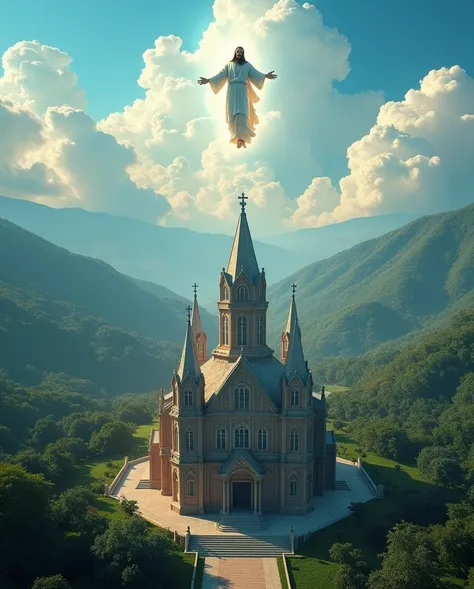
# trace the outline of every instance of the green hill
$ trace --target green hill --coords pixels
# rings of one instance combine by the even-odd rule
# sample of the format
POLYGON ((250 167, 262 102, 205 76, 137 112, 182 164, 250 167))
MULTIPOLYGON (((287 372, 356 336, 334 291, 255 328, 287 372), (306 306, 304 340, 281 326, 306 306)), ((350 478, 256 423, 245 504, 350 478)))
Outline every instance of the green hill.
MULTIPOLYGON (((147 391, 169 383, 181 349, 185 328, 185 308, 189 301, 158 285, 137 283, 101 261, 73 254, 42 239, 4 220, 0 220, 0 247, 2 254, 0 261, 0 368, 5 368, 12 378, 26 385, 37 385, 50 373, 63 373, 72 378, 85 379, 112 394, 147 391)), ((211 341, 216 332, 216 319, 203 310, 202 319, 211 341)))
POLYGON ((383 342, 401 337, 428 326, 433 326, 449 319, 455 312, 473 307, 474 300, 474 204, 460 210, 421 218, 383 236, 357 245, 326 260, 319 261, 297 272, 269 289, 270 311, 269 338, 276 345, 286 318, 291 284, 296 281, 299 316, 309 360, 324 356, 345 356, 362 354, 383 342))
MULTIPOLYGON (((0 251, 9 253, 0 259, 0 281, 22 289, 29 289, 61 301, 67 301, 83 309, 84 314, 98 317, 125 330, 161 341, 173 341, 182 343, 187 304, 191 302, 163 287, 131 279, 100 260, 74 254, 16 226, 8 221, 0 219, 0 251)), ((217 319, 203 309, 201 317, 204 327, 212 338, 217 331, 217 319)))

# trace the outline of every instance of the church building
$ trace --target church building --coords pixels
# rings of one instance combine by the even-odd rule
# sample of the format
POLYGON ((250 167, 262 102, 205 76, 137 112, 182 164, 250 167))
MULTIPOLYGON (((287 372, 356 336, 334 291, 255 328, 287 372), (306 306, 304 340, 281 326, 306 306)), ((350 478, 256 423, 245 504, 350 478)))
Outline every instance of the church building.
POLYGON ((314 394, 312 376, 305 359, 295 300, 295 284, 290 295, 287 323, 282 328, 280 360, 276 358, 266 339, 267 308, 265 269, 259 270, 245 210, 246 198, 242 193, 240 214, 227 268, 222 268, 218 287, 219 343, 208 358, 206 346, 207 339, 201 324, 195 284, 193 308, 188 307, 188 318, 182 354, 168 393, 162 392, 159 403, 159 426, 150 436, 150 486, 171 497, 171 508, 181 514, 220 512, 224 515, 236 510, 250 510, 259 515, 263 513, 300 514, 314 510, 314 497, 335 488, 336 449, 333 433, 326 431, 326 401, 323 388, 321 396, 314 394))

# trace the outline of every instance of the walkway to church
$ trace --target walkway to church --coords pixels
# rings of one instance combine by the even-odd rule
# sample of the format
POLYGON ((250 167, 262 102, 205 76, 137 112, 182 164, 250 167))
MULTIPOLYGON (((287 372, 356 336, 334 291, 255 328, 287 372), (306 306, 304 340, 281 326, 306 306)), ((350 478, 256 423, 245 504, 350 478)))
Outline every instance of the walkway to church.
MULTIPOLYGON (((292 526, 296 535, 300 536, 315 530, 326 527, 337 520, 349 515, 348 507, 353 502, 365 502, 374 498, 374 494, 364 479, 356 466, 338 461, 336 467, 336 481, 347 481, 350 490, 327 491, 323 496, 316 497, 314 511, 304 515, 289 515, 265 514, 266 528, 259 534, 266 536, 283 536, 289 534, 292 526)), ((216 529, 216 524, 219 520, 219 514, 207 514, 196 516, 179 515, 170 509, 170 497, 164 496, 157 490, 144 488, 143 482, 149 479, 149 462, 145 461, 138 464, 130 465, 114 492, 115 497, 123 496, 137 501, 140 512, 144 518, 157 525, 184 534, 188 525, 192 535, 212 535, 227 534, 216 529)))
POLYGON ((276 558, 229 558, 223 559, 206 557, 205 562, 202 589, 280 589, 281 585, 276 558))

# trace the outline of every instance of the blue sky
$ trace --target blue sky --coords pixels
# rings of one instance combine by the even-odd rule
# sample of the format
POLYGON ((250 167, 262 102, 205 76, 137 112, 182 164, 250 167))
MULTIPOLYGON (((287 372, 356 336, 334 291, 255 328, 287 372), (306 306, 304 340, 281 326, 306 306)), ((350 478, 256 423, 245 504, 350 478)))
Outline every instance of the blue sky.
MULTIPOLYGON (((208 0, 177 0, 173 2, 162 0, 26 0, 18 1, 0 0, 0 54, 17 41, 37 39, 44 44, 58 47, 73 57, 72 69, 79 75, 79 85, 86 90, 89 112, 96 120, 121 109, 144 92, 135 84, 143 65, 142 54, 159 35, 175 34, 183 38, 184 49, 193 50, 212 16, 212 2, 208 0)), ((336 27, 348 38, 352 46, 350 76, 339 86, 348 94, 370 89, 384 91, 386 99, 401 100, 407 89, 416 87, 420 79, 431 69, 459 64, 471 75, 474 71, 474 48, 472 40, 474 25, 474 2, 470 0, 360 0, 318 0, 313 2, 323 15, 325 24, 336 27)))

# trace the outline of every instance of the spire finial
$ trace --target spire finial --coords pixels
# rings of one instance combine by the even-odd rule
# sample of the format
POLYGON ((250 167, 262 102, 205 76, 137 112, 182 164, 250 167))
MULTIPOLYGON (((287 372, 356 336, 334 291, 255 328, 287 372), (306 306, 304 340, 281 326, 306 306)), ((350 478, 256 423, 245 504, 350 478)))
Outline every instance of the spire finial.
POLYGON ((192 308, 188 305, 187 309, 186 307, 187 315, 187 321, 189 325, 191 322, 191 316, 192 308))
POLYGON ((195 282, 192 286, 194 292, 194 296, 196 299, 197 295, 197 290, 198 286, 195 282))
POLYGON ((292 291, 292 295, 294 298, 295 294, 295 293, 297 286, 294 282, 291 286, 292 291))
POLYGON ((244 213, 245 213, 246 200, 248 200, 248 197, 246 197, 244 192, 242 192, 241 196, 238 197, 239 201, 240 199, 241 208, 241 212, 244 213))

